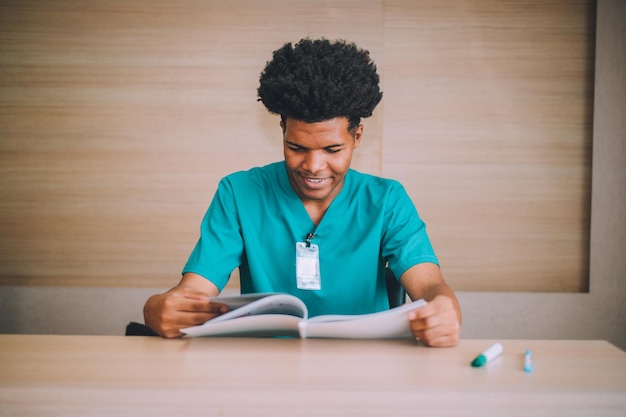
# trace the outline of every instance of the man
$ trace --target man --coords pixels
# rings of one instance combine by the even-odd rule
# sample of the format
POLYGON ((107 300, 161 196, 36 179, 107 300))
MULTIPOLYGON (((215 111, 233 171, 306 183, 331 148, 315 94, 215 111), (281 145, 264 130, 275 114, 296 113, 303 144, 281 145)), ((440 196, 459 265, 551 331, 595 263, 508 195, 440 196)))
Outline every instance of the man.
POLYGON ((149 297, 144 308, 145 323, 166 338, 181 336, 180 329, 202 323, 224 312, 226 307, 210 300, 224 288, 232 271, 239 267, 242 292, 287 292, 305 301, 311 316, 323 314, 363 314, 389 309, 384 277, 386 265, 393 272, 412 299, 425 298, 429 304, 408 314, 413 334, 428 346, 453 346, 459 341, 461 318, 460 306, 454 293, 444 280, 423 223, 403 187, 396 181, 360 173, 350 168, 353 151, 359 146, 363 133, 361 118, 369 117, 381 99, 378 73, 367 52, 347 42, 303 39, 295 45, 288 43, 276 51, 261 74, 258 96, 269 112, 279 115, 284 147, 284 161, 229 175, 222 180, 201 225, 201 236, 183 270, 183 276, 178 285, 167 292, 149 297))

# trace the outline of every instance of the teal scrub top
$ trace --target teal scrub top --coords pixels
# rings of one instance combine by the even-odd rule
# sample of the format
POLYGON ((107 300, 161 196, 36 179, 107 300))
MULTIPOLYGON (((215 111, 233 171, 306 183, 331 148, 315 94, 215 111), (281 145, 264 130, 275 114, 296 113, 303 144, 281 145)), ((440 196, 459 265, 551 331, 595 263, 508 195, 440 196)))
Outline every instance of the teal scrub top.
POLYGON ((426 232, 426 228, 409 196, 399 182, 362 173, 350 169, 346 175, 344 185, 316 228, 299 197, 289 183, 284 161, 266 166, 231 174, 220 181, 217 191, 202 221, 200 237, 183 270, 201 275, 215 284, 221 291, 227 283, 232 271, 239 266, 242 293, 267 292, 284 292, 297 296, 307 305, 310 317, 323 314, 365 314, 389 309, 384 277, 386 264, 397 277, 414 265, 426 262, 439 264, 426 232), (296 242, 304 242, 308 233, 315 233, 312 242, 319 247, 321 285, 320 290, 303 290, 296 287, 296 242))

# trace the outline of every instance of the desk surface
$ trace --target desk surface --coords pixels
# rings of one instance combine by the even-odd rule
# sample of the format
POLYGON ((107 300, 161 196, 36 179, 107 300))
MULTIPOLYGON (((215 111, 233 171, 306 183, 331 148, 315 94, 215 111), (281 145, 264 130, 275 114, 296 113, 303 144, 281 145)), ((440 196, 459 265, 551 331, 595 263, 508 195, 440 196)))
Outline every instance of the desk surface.
POLYGON ((481 369, 469 365, 474 356, 494 342, 487 340, 464 340, 455 348, 428 348, 411 340, 329 340, 206 338, 170 340, 146 337, 100 336, 0 335, 0 415, 89 416, 93 415, 244 416, 266 415, 277 416, 399 416, 403 415, 524 416, 626 416, 626 353, 604 341, 573 341, 503 340, 504 353, 481 369), (533 351, 535 370, 530 374, 523 372, 523 353, 527 348, 533 351))

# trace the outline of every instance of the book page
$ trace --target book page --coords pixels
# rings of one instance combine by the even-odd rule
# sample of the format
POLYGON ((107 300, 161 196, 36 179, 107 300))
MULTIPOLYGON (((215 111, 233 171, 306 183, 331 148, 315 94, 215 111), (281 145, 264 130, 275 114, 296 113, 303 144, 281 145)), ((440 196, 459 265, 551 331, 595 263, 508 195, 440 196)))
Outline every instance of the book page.
POLYGON ((229 307, 229 311, 244 306, 253 302, 267 297, 271 295, 275 295, 277 293, 253 293, 251 294, 245 294, 228 296, 224 296, 220 295, 215 297, 210 297, 210 301, 220 303, 229 307))
POLYGON ((294 296, 287 294, 267 293, 269 294, 253 294, 229 297, 216 297, 211 300, 228 305, 231 310, 200 325, 182 329, 182 333, 188 336, 246 336, 253 337, 276 336, 291 336, 298 337, 298 322, 308 316, 307 308, 301 300, 294 296))
POLYGON ((295 296, 284 294, 253 294, 241 296, 216 298, 212 299, 231 306, 232 310, 201 325, 180 330, 187 336, 239 336, 256 337, 287 336, 307 338, 350 338, 371 339, 411 337, 408 316, 408 312, 427 304, 423 299, 393 309, 375 313, 356 315, 322 315, 307 320, 307 310, 305 304, 295 296))
POLYGON ((393 309, 375 313, 359 315, 325 315, 314 317, 308 320, 302 320, 299 324, 301 338, 341 338, 374 339, 413 337, 409 327, 408 312, 426 305, 426 300, 417 300, 393 309))
POLYGON ((235 336, 258 337, 288 336, 293 337, 299 337, 298 323, 302 320, 297 316, 281 314, 264 314, 262 315, 257 315, 241 317, 228 321, 214 322, 211 320, 202 325, 192 327, 180 330, 188 337, 210 336, 235 336))
POLYGON ((218 297, 212 298, 212 301, 223 303, 230 307, 228 312, 216 317, 208 322, 213 323, 224 321, 246 316, 272 314, 280 314, 296 316, 302 318, 308 318, 308 311, 305 304, 301 300, 294 296, 288 294, 268 293, 266 294, 249 294, 240 296, 228 297, 218 297))

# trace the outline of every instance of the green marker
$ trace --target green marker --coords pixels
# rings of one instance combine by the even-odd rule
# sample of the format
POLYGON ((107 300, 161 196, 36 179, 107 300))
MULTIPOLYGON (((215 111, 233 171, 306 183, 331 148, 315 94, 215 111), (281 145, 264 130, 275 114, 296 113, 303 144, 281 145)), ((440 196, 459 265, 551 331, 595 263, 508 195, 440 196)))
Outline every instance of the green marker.
POLYGON ((480 367, 484 365, 491 360, 500 355, 503 351, 503 346, 499 343, 495 343, 479 355, 471 362, 471 366, 476 367, 480 367))

